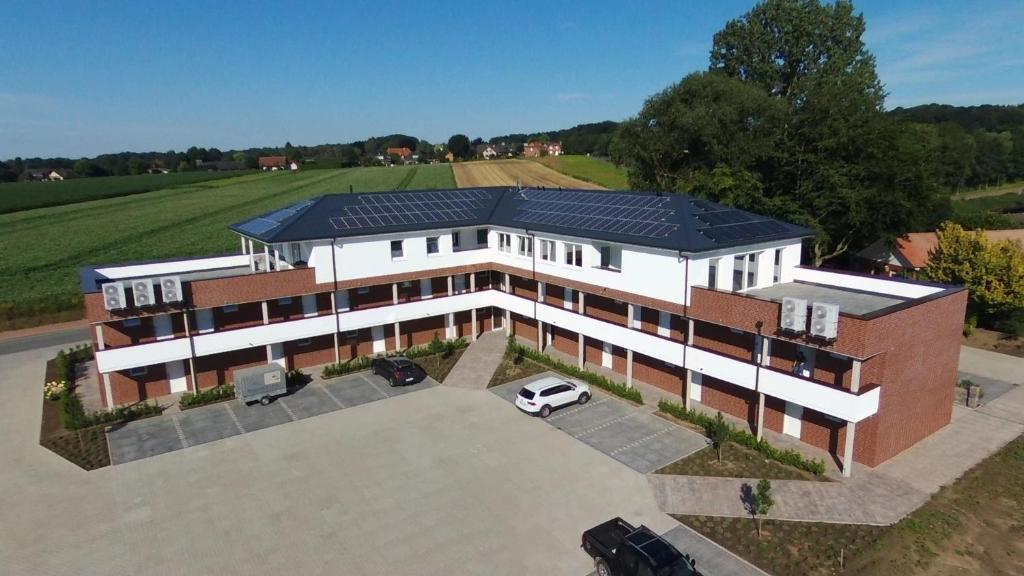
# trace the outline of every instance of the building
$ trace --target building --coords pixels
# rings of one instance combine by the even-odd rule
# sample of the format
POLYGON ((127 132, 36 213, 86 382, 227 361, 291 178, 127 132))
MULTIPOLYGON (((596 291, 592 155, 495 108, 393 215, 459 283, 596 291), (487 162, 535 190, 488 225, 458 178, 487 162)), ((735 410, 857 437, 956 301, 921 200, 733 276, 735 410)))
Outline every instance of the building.
POLYGON ((284 170, 289 168, 293 170, 297 169, 297 164, 294 168, 290 166, 285 156, 266 156, 258 158, 258 165, 261 170, 284 170))
MULTIPOLYGON (((866 263, 872 272, 891 276, 897 274, 914 275, 927 267, 931 254, 939 244, 936 232, 923 232, 921 233, 909 233, 893 241, 879 240, 859 252, 856 256, 866 263)), ((1015 241, 1024 247, 1024 229, 1012 229, 1008 230, 987 230, 981 232, 990 243, 1005 240, 1015 241)))
POLYGON ((64 179, 74 177, 74 171, 66 169, 57 169, 44 168, 40 169, 31 169, 26 171, 26 179, 37 181, 63 181, 64 179))
POLYGON ((410 159, 413 155, 412 150, 407 147, 402 147, 398 148, 388 147, 386 150, 386 157, 397 157, 403 160, 410 159))
POLYGON ((833 453, 848 472, 853 460, 874 467, 949 423, 956 383, 960 333, 967 293, 963 288, 837 272, 800 265, 802 239, 813 233, 801 227, 683 195, 529 189, 486 188, 443 191, 324 195, 231 225, 241 242, 240 254, 180 260, 95 266, 81 270, 87 317, 92 327, 102 399, 109 406, 230 381, 235 369, 277 361, 291 370, 429 343, 433 336, 473 339, 484 331, 503 330, 544 349, 621 373, 627 382, 646 381, 687 406, 699 403, 746 420, 753 430, 773 429, 833 453))
POLYGON ((525 144, 523 148, 523 157, 539 157, 547 155, 558 156, 563 154, 561 142, 550 142, 530 141, 525 144))

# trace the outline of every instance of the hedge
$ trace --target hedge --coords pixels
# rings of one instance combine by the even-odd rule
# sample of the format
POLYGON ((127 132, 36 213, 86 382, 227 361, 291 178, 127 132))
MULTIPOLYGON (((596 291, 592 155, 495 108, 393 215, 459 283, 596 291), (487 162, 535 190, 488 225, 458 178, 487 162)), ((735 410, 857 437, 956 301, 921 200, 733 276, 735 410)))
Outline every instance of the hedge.
POLYGON ((179 400, 179 406, 183 409, 191 408, 222 401, 235 397, 235 390, 233 384, 222 384, 212 388, 194 393, 186 392, 182 394, 179 400))
POLYGON ((513 354, 524 357, 571 377, 584 381, 591 385, 598 387, 615 395, 639 404, 643 404, 642 396, 637 389, 613 381, 601 375, 581 369, 558 360, 529 347, 524 346, 515 341, 514 336, 510 336, 508 341, 507 350, 513 354))
POLYGON ((440 354, 447 357, 459 349, 465 348, 469 345, 463 337, 455 340, 441 341, 436 334, 430 344, 408 348, 403 351, 397 351, 392 353, 373 356, 360 356, 341 363, 329 364, 322 369, 321 378, 331 378, 351 373, 369 369, 374 358, 402 356, 411 359, 415 359, 440 354))
MULTIPOLYGON (((728 430, 728 440, 740 445, 757 451, 767 458, 811 473, 817 476, 825 474, 825 462, 818 459, 808 459, 798 452, 790 449, 780 449, 771 445, 764 439, 758 440, 755 435, 726 423, 728 430)), ((714 425, 716 419, 696 410, 691 410, 677 404, 661 400, 658 405, 660 411, 687 422, 695 424, 704 429, 706 434, 710 427, 714 425)))

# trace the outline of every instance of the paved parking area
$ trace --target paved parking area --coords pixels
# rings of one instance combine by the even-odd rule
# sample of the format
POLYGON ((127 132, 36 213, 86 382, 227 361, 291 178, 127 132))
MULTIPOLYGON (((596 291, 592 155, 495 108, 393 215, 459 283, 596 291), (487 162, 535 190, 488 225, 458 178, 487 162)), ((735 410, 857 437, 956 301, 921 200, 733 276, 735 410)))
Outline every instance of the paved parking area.
POLYGON ((429 377, 418 384, 393 388, 382 378, 366 371, 324 381, 316 380, 277 399, 268 406, 258 404, 246 405, 236 400, 229 401, 129 423, 110 432, 108 436, 112 464, 119 464, 199 445, 266 428, 433 387, 438 383, 429 377))
MULTIPOLYGON (((593 397, 586 405, 572 405, 556 410, 544 421, 562 431, 641 473, 649 473, 707 446, 707 440, 701 435, 668 422, 599 390, 592 387, 593 397)), ((516 394, 528 382, 556 374, 548 372, 492 388, 492 392, 510 403, 514 402, 516 394)))

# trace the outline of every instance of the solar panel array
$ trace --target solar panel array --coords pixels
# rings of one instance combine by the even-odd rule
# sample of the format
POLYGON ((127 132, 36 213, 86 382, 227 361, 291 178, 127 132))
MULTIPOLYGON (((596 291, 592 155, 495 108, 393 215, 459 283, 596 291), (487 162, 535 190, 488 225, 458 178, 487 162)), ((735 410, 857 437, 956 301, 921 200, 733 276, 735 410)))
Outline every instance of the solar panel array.
POLYGON ((443 223, 474 220, 480 217, 479 210, 487 206, 491 198, 490 194, 481 190, 466 189, 460 190, 421 192, 407 192, 399 194, 368 194, 359 196, 359 203, 344 207, 344 215, 331 217, 329 221, 335 229, 342 230, 436 223, 443 223))
POLYGON ((523 200, 512 219, 523 223, 540 224, 654 238, 665 238, 678 229, 678 224, 673 221, 675 212, 668 197, 633 194, 610 194, 606 193, 551 190, 525 190, 519 193, 523 200))
POLYGON ((691 199, 690 202, 693 207, 696 218, 707 226, 698 228, 699 232, 707 238, 719 244, 736 243, 774 235, 790 231, 783 223, 700 199, 691 199))
POLYGON ((238 226, 238 229, 251 234, 258 235, 262 234, 278 226, 284 220, 316 202, 313 200, 305 200, 269 214, 251 219, 238 226))

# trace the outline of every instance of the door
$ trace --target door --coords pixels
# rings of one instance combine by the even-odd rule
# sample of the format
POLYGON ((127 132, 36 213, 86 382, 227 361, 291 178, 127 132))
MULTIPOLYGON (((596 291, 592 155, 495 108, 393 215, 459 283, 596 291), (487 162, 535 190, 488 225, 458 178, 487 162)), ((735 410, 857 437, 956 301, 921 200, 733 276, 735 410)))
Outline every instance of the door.
POLYGON ((166 371, 170 386, 170 393, 186 392, 187 388, 187 381, 183 361, 179 360, 166 363, 166 371))
POLYGON ((690 395, 690 399, 701 403, 702 391, 702 373, 698 372, 694 370, 690 370, 691 384, 690 395))
POLYGON ((420 295, 421 299, 428 299, 432 298, 432 279, 422 279, 419 281, 420 289, 420 295))
POLYGON ((206 309, 199 309, 195 311, 196 325, 196 329, 199 334, 208 333, 214 331, 213 314, 213 310, 208 308, 206 309))
POLYGON ((602 367, 609 368, 613 368, 613 349, 612 344, 607 342, 602 342, 602 359, 601 363, 602 367))
POLYGON ((813 377, 815 365, 816 348, 801 346, 798 349, 796 361, 794 365, 794 374, 804 377, 813 377))
POLYGON ((573 289, 569 288, 565 288, 564 293, 563 308, 569 310, 574 310, 574 297, 575 297, 573 289))
POLYGON ((457 294, 463 294, 466 290, 466 275, 462 274, 454 275, 454 292, 457 294))
POLYGON ((373 354, 380 354, 386 352, 386 346, 383 326, 378 325, 371 328, 371 333, 373 344, 373 354))
POLYGON ((302 295, 302 304, 304 317, 312 317, 317 315, 316 296, 312 294, 302 295))
POLYGON ((174 337, 171 315, 167 314, 159 315, 153 316, 154 329, 154 333, 157 340, 163 340, 170 339, 174 337))
POLYGON ((802 421, 803 407, 786 401, 783 424, 783 433, 800 439, 801 433, 801 425, 802 421))
POLYGON ((284 356, 283 347, 283 343, 275 343, 270 345, 270 363, 276 363, 286 370, 288 369, 287 362, 284 356))
POLYGON ((347 289, 343 289, 336 292, 336 303, 337 311, 340 312, 348 311, 350 308, 349 296, 349 292, 347 289))
POLYGON ((492 307, 492 330, 500 330, 504 328, 504 311, 497 307, 492 307))

